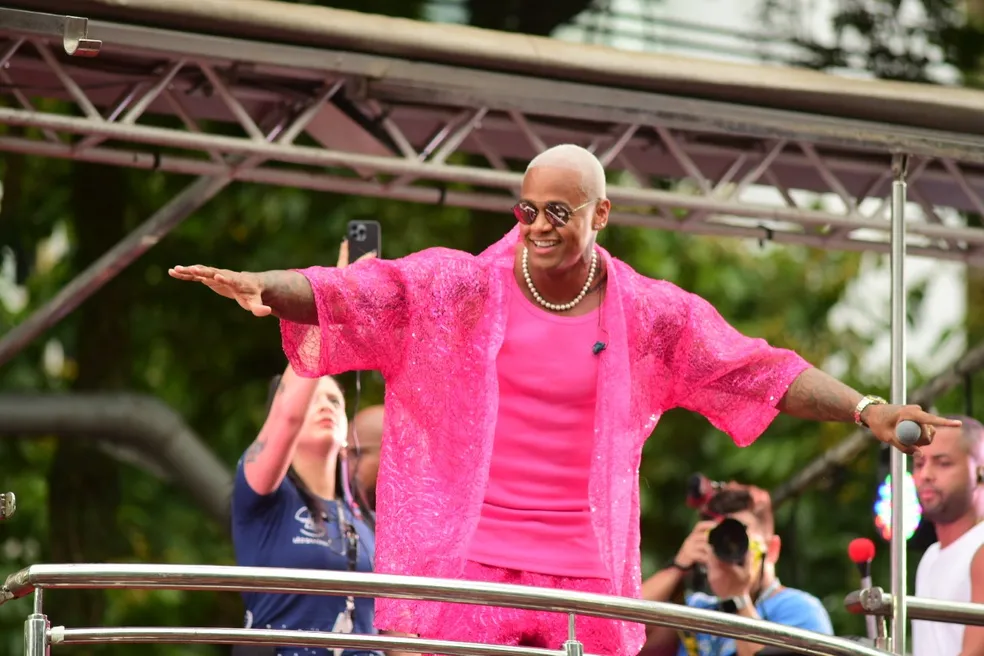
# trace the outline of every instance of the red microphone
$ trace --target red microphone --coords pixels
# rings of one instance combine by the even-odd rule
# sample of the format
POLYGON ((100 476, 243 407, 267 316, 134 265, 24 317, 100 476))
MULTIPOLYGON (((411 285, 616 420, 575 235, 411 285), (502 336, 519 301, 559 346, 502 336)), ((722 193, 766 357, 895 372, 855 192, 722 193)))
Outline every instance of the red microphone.
POLYGON ((865 538, 856 538, 850 542, 848 549, 848 554, 850 558, 857 566, 862 579, 869 579, 866 585, 863 580, 862 583, 866 587, 870 587, 871 565, 876 553, 876 549, 872 540, 865 538))
MULTIPOLYGON (((876 549, 872 540, 865 538, 856 538, 849 543, 848 554, 850 558, 857 566, 861 579, 861 589, 872 588, 871 565, 876 553, 876 549)), ((873 640, 877 639, 877 625, 875 616, 867 615, 866 620, 866 627, 869 638, 873 640)))

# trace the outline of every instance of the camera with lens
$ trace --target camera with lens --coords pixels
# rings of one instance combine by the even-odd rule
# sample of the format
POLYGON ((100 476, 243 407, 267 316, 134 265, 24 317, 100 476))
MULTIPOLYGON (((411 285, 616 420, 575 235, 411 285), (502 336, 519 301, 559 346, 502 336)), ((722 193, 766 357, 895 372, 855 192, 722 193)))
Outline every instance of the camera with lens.
POLYGON ((350 235, 353 240, 359 242, 365 241, 368 235, 368 230, 365 224, 358 223, 350 227, 350 235))
MULTIPOLYGON (((739 521, 731 518, 724 518, 709 532, 708 541, 716 557, 723 562, 735 564, 744 564, 750 545, 745 525, 739 521)), ((712 512, 709 508, 715 496, 725 489, 725 483, 711 480, 702 474, 696 473, 689 478, 687 488, 687 505, 698 510, 704 519, 718 519, 721 513, 712 512)))
POLYGON ((724 518, 709 532, 708 541, 714 554, 720 561, 737 565, 743 565, 746 560, 750 544, 746 528, 744 524, 734 518, 724 518))

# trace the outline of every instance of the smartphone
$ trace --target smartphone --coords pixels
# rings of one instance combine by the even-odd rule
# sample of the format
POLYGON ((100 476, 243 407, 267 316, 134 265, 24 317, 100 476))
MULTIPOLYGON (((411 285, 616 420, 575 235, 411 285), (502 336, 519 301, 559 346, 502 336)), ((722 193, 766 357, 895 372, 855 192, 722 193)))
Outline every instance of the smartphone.
POLYGON ((368 252, 375 251, 377 257, 381 257, 381 227, 378 221, 353 220, 347 224, 347 237, 349 244, 349 261, 354 262, 360 257, 368 252))

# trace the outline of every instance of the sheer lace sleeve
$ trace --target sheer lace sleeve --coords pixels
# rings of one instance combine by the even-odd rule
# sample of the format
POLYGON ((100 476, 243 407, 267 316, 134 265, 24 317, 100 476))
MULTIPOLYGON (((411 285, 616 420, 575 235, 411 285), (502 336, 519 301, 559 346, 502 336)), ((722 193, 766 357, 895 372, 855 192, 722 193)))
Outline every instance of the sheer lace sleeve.
POLYGON ((680 329, 672 363, 672 404, 704 415, 717 428, 729 434, 739 446, 748 446, 764 431, 778 414, 777 405, 791 383, 811 365, 793 351, 773 347, 763 340, 746 337, 729 325, 711 305, 698 296, 683 292, 683 309, 686 318, 678 324, 680 329))
POLYGON ((413 291, 407 283, 413 277, 408 269, 420 264, 412 257, 396 260, 368 260, 343 268, 314 267, 298 271, 311 283, 317 308, 318 325, 307 325, 281 320, 282 345, 291 365, 300 376, 311 377, 334 374, 355 370, 379 370, 384 374, 399 361, 413 306, 413 291))

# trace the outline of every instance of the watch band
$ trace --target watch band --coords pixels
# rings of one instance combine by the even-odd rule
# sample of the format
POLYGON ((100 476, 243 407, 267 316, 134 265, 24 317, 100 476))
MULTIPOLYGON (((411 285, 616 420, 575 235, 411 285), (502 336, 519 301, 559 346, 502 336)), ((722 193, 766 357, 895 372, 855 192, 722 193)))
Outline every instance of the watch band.
POLYGON ((855 408, 853 417, 856 424, 861 427, 868 428, 868 425, 862 421, 861 416, 862 413, 868 406, 873 405, 887 404, 886 400, 880 397, 872 395, 867 395, 862 398, 855 408))
POLYGON ((721 611, 734 614, 747 608, 749 604, 747 598, 744 596, 736 596, 722 601, 719 607, 721 611))

